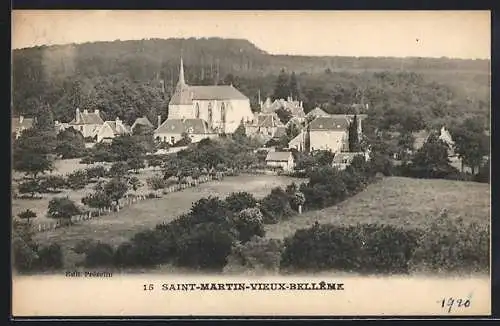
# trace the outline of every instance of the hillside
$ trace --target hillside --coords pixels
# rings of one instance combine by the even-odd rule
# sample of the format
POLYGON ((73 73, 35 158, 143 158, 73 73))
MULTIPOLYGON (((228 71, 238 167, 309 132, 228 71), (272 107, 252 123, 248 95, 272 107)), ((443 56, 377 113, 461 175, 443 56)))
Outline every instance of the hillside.
MULTIPOLYGON (((48 104, 56 119, 65 121, 72 118, 75 107, 98 107, 112 119, 118 114, 127 121, 132 120, 138 115, 145 114, 153 118, 158 114, 166 115, 166 105, 171 90, 177 79, 179 60, 182 52, 186 68, 186 78, 188 82, 197 84, 234 83, 251 99, 253 106, 257 105, 257 94, 260 89, 262 96, 271 95, 276 77, 281 69, 297 72, 304 94, 306 110, 325 103, 325 98, 331 104, 334 97, 336 103, 348 104, 359 100, 358 89, 369 90, 376 87, 378 82, 373 76, 382 72, 406 75, 411 80, 416 73, 425 79, 415 87, 443 88, 441 93, 453 93, 453 97, 469 106, 466 111, 486 112, 489 107, 489 60, 472 60, 417 58, 318 57, 270 55, 246 40, 213 38, 207 39, 155 39, 131 41, 100 42, 27 48, 13 51, 13 105, 15 114, 34 115, 42 104, 48 104), (165 80, 165 89, 161 85, 160 80, 165 80), (315 98, 321 92, 320 99, 315 98)), ((376 105, 377 99, 365 94, 366 101, 376 105)))
POLYGON ((331 223, 341 225, 355 225, 359 223, 368 223, 397 225, 408 227, 424 227, 435 219, 445 207, 448 212, 448 216, 452 218, 463 218, 466 223, 475 222, 489 226, 490 212, 490 191, 488 185, 480 183, 447 180, 415 179, 399 177, 389 177, 369 186, 364 191, 335 206, 320 210, 307 212, 275 225, 268 225, 266 231, 267 237, 274 238, 282 238, 292 235, 298 229, 310 227, 316 222, 321 223, 331 223))

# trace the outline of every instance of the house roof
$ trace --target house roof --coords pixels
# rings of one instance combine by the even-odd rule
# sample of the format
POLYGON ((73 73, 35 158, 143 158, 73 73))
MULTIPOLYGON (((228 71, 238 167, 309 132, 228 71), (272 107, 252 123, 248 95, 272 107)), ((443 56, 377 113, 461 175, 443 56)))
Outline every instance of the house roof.
POLYGON ((181 134, 185 132, 192 134, 205 134, 211 132, 207 124, 204 120, 200 119, 167 119, 160 127, 155 130, 155 133, 160 133, 181 134))
POLYGON ((330 116, 326 117, 318 117, 310 123, 310 130, 347 130, 349 127, 349 122, 347 117, 343 116, 335 117, 330 116))
POLYGON ((305 117, 315 117, 328 116, 330 115, 318 107, 317 107, 311 111, 305 115, 307 116, 305 117))
POLYGON ((179 84, 176 88, 174 93, 170 101, 170 104, 178 105, 187 104, 191 104, 193 100, 245 100, 249 98, 247 97, 231 85, 201 86, 192 86, 183 84, 179 84))
POLYGON ((141 117, 136 119, 131 128, 133 128, 137 125, 142 125, 150 127, 153 127, 153 124, 149 121, 147 117, 141 117))
POLYGON ((15 131, 22 129, 28 129, 32 127, 34 122, 34 119, 32 118, 23 118, 21 123, 21 119, 19 118, 12 118, 11 120, 12 130, 15 131))
POLYGON ((266 127, 266 128, 283 126, 283 124, 275 113, 272 113, 268 114, 259 114, 257 117, 257 123, 258 127, 266 127))
POLYGON ((268 152, 267 156, 266 157, 266 161, 288 161, 291 156, 292 156, 293 159, 293 156, 291 152, 278 152, 274 151, 276 152, 268 152))
POLYGON ((130 127, 125 124, 121 123, 116 124, 116 120, 112 121, 106 121, 105 124, 107 124, 112 130, 115 135, 123 134, 126 133, 130 132, 130 127))
POLYGON ((364 153, 362 152, 338 152, 340 153, 336 153, 333 159, 333 163, 343 163, 344 160, 347 160, 348 163, 352 162, 353 158, 359 155, 364 156, 364 153))
POLYGON ((71 122, 69 122, 70 125, 93 124, 103 124, 104 122, 100 116, 99 113, 93 112, 79 112, 71 122))

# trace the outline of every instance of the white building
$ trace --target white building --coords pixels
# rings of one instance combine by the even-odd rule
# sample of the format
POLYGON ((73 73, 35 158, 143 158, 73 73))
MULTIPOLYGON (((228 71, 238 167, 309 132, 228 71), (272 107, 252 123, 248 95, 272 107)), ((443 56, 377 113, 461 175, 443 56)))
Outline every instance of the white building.
POLYGON ((181 59, 179 79, 173 95, 169 103, 169 110, 167 120, 198 119, 205 121, 209 129, 219 133, 232 133, 237 129, 241 122, 251 121, 253 118, 253 114, 251 110, 249 98, 243 94, 231 85, 199 86, 192 86, 187 84, 184 78, 184 71, 182 57, 181 59))
POLYGON ((266 165, 272 167, 282 167, 284 171, 291 171, 295 168, 295 164, 292 152, 283 152, 269 151, 266 157, 266 165))
POLYGON ((110 141, 117 136, 129 134, 131 133, 131 128, 125 124, 118 117, 113 121, 105 121, 99 129, 97 133, 97 142, 110 141))

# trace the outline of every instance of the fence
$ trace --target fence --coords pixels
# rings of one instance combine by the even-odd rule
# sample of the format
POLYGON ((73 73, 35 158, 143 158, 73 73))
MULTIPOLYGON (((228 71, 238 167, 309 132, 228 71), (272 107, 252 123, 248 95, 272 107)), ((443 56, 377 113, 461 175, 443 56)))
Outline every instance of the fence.
MULTIPOLYGON (((118 205, 115 205, 108 207, 96 209, 91 209, 79 215, 72 216, 71 222, 63 226, 68 226, 74 223, 96 219, 114 212, 118 212, 123 208, 132 205, 137 202, 149 199, 160 198, 164 195, 169 193, 181 191, 187 188, 192 187, 214 180, 221 180, 224 178, 224 174, 220 172, 213 175, 203 175, 196 179, 192 179, 187 182, 175 184, 163 189, 162 193, 152 192, 147 195, 142 194, 138 195, 132 195, 128 194, 123 198, 118 201, 118 205)), ((44 232, 56 229, 56 228, 63 227, 59 221, 39 223, 33 225, 35 232, 44 232)))

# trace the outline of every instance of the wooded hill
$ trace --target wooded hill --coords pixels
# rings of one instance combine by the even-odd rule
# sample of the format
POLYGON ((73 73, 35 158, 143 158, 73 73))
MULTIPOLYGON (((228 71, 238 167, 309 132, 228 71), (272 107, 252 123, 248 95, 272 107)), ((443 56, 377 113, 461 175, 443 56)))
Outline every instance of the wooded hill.
POLYGON ((307 111, 320 104, 328 111, 338 111, 341 106, 362 102, 368 103, 372 106, 396 109, 400 107, 422 110, 430 114, 429 121, 449 115, 459 117, 465 113, 486 116, 489 111, 489 100, 490 60, 466 60, 443 58, 322 57, 271 55, 259 49, 247 40, 214 38, 204 39, 185 39, 155 39, 131 41, 100 42, 27 48, 13 51, 13 114, 37 115, 41 107, 50 108, 55 119, 65 121, 73 119, 75 107, 101 110, 107 119, 114 119, 117 115, 129 123, 139 116, 146 115, 154 122, 158 113, 166 118, 168 101, 172 87, 177 81, 179 61, 182 51, 187 82, 194 84, 232 83, 251 99, 252 105, 256 109, 259 90, 262 98, 273 95, 274 85, 281 70, 296 73, 301 89, 301 96, 307 111))

